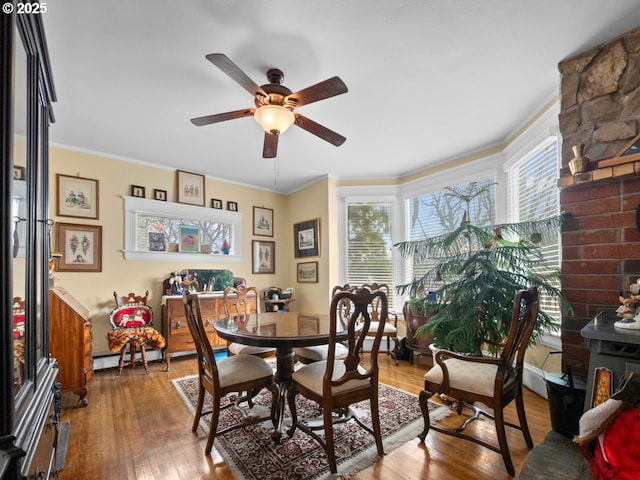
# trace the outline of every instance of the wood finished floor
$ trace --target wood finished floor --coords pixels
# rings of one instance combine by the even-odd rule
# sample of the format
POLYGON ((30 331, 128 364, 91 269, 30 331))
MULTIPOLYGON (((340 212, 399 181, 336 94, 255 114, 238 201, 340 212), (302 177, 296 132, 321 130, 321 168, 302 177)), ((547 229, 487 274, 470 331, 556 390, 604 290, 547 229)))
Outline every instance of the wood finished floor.
MULTIPOLYGON (((230 480, 234 478, 227 466, 214 450, 210 457, 203 455, 207 437, 200 428, 195 434, 191 432, 192 416, 169 380, 196 373, 194 356, 172 358, 170 373, 165 371, 165 364, 154 362, 149 365, 150 375, 145 375, 143 368, 125 369, 117 382, 114 370, 97 371, 89 388, 89 407, 76 409, 77 395, 63 394, 62 420, 71 422, 70 437, 65 466, 59 477, 63 480, 130 480, 211 479, 230 480)), ((432 431, 427 437, 426 444, 420 444, 417 438, 388 453, 374 464, 351 478, 355 480, 384 479, 443 479, 498 480, 512 478, 506 472, 500 455, 476 444, 432 431)), ((421 389, 423 373, 429 368, 426 359, 422 358, 414 366, 405 361, 396 366, 386 355, 380 355, 380 381, 415 394, 421 389)), ((535 446, 539 444, 551 429, 547 401, 527 390, 524 395, 528 421, 535 446)), ((516 472, 522 469, 529 452, 519 431, 507 428, 508 440, 516 472)), ((476 421, 469 428, 488 439, 495 440, 493 425, 490 421, 476 421)), ((515 408, 510 406, 505 414, 510 421, 516 420, 515 408)), ((444 422, 450 423, 455 420, 453 416, 444 422)))

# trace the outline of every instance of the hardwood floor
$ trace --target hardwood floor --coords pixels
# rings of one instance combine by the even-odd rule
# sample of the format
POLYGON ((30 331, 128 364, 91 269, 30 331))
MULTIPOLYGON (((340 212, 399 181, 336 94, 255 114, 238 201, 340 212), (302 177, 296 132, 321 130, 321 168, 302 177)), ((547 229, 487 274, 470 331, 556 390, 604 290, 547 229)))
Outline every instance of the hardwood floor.
MULTIPOLYGON (((150 376, 145 375, 142 367, 124 370, 118 382, 114 370, 97 371, 89 388, 87 408, 76 408, 77 396, 68 393, 63 396, 62 420, 71 422, 70 437, 65 466, 60 476, 62 480, 117 480, 211 479, 230 480, 234 478, 215 450, 209 458, 203 454, 207 436, 200 428, 195 435, 191 432, 192 416, 169 380, 196 373, 196 364, 193 356, 172 358, 171 371, 166 373, 164 363, 149 363, 150 376)), ((509 479, 500 455, 473 443, 430 431, 425 444, 420 444, 417 438, 388 453, 374 464, 351 478, 355 480, 384 479, 447 479, 494 480, 509 479)), ((422 377, 428 366, 424 358, 416 366, 402 360, 398 366, 386 355, 380 355, 380 381, 415 394, 422 388, 422 377)), ((551 429, 547 401, 528 390, 524 393, 528 421, 535 446, 541 442, 551 429)), ((521 433, 508 427, 508 440, 516 472, 521 470, 529 453, 521 433)), ((495 440, 493 424, 487 421, 475 421, 470 427, 488 440, 495 440)), ((515 421, 515 408, 510 406, 505 414, 509 420, 515 421)))

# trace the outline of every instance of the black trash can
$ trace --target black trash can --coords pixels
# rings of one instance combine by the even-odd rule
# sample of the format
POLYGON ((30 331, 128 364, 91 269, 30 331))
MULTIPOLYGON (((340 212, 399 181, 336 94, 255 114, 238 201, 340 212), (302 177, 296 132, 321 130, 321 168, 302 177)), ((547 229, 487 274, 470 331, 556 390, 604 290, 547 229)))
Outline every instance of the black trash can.
POLYGON ((566 373, 560 374, 544 374, 548 396, 548 401, 550 412, 551 422, 553 430, 568 437, 572 437, 579 433, 579 420, 583 413, 586 390, 586 383, 584 379, 580 377, 574 377, 569 369, 566 373))

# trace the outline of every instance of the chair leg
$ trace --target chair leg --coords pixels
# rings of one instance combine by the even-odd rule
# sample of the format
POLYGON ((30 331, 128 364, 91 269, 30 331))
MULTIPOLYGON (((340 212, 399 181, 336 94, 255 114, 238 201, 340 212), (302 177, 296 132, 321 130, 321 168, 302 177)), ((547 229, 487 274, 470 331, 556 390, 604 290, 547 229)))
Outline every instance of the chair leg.
POLYGON ((145 346, 146 345, 142 344, 140 346, 142 361, 145 372, 148 376, 149 373, 147 365, 146 350, 145 346))
POLYGON ((337 465, 335 451, 332 411, 328 409, 324 409, 323 412, 325 444, 324 446, 326 451, 330 468, 331 473, 336 474, 337 472, 337 465))
POLYGON ((494 410, 494 417, 497 437, 504 463, 507 471, 511 476, 515 476, 515 470, 512 462, 506 437, 503 408, 499 407, 494 410))
POLYGON ((419 403, 421 410, 423 418, 424 424, 424 428, 422 432, 418 436, 421 442, 424 443, 430 428, 430 421, 428 409, 428 400, 432 395, 431 393, 426 391, 427 390, 422 390, 419 395, 419 403))
POLYGON ((117 376, 119 378, 121 374, 124 367, 124 359, 126 352, 127 345, 123 346, 120 352, 117 376))
POLYGON ((395 361, 395 366, 399 365, 398 356, 399 341, 397 337, 398 336, 394 337, 393 336, 394 345, 392 354, 395 361))
POLYGON ((384 454, 379 413, 378 396, 377 394, 370 399, 371 408, 371 420, 377 449, 378 455, 383 456, 384 454))
POLYGON ((205 455, 209 455, 211 452, 216 433, 219 420, 220 406, 220 398, 214 398, 213 401, 211 422, 210 426, 210 430, 208 435, 208 439, 205 450, 205 455))
POLYGON ((194 417, 194 421, 192 427, 192 432, 195 433, 198 427, 200 419, 202 415, 202 411, 204 403, 205 391, 202 385, 200 383, 198 390, 198 397, 196 409, 194 417))
POLYGON ((520 425, 526 444, 529 448, 533 448, 533 443, 531 435, 529 430, 525 412, 524 401, 521 390, 516 398, 516 407, 518 415, 520 425))

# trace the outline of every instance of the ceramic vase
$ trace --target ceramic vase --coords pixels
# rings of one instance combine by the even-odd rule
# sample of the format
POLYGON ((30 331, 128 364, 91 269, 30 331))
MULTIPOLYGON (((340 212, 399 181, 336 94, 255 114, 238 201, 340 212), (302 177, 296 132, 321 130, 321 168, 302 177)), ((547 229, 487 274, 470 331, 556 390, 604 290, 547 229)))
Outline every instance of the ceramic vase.
POLYGON ((572 175, 575 175, 586 172, 589 162, 589 158, 583 155, 583 144, 579 144, 571 148, 573 149, 574 157, 569 163, 569 167, 572 175))

